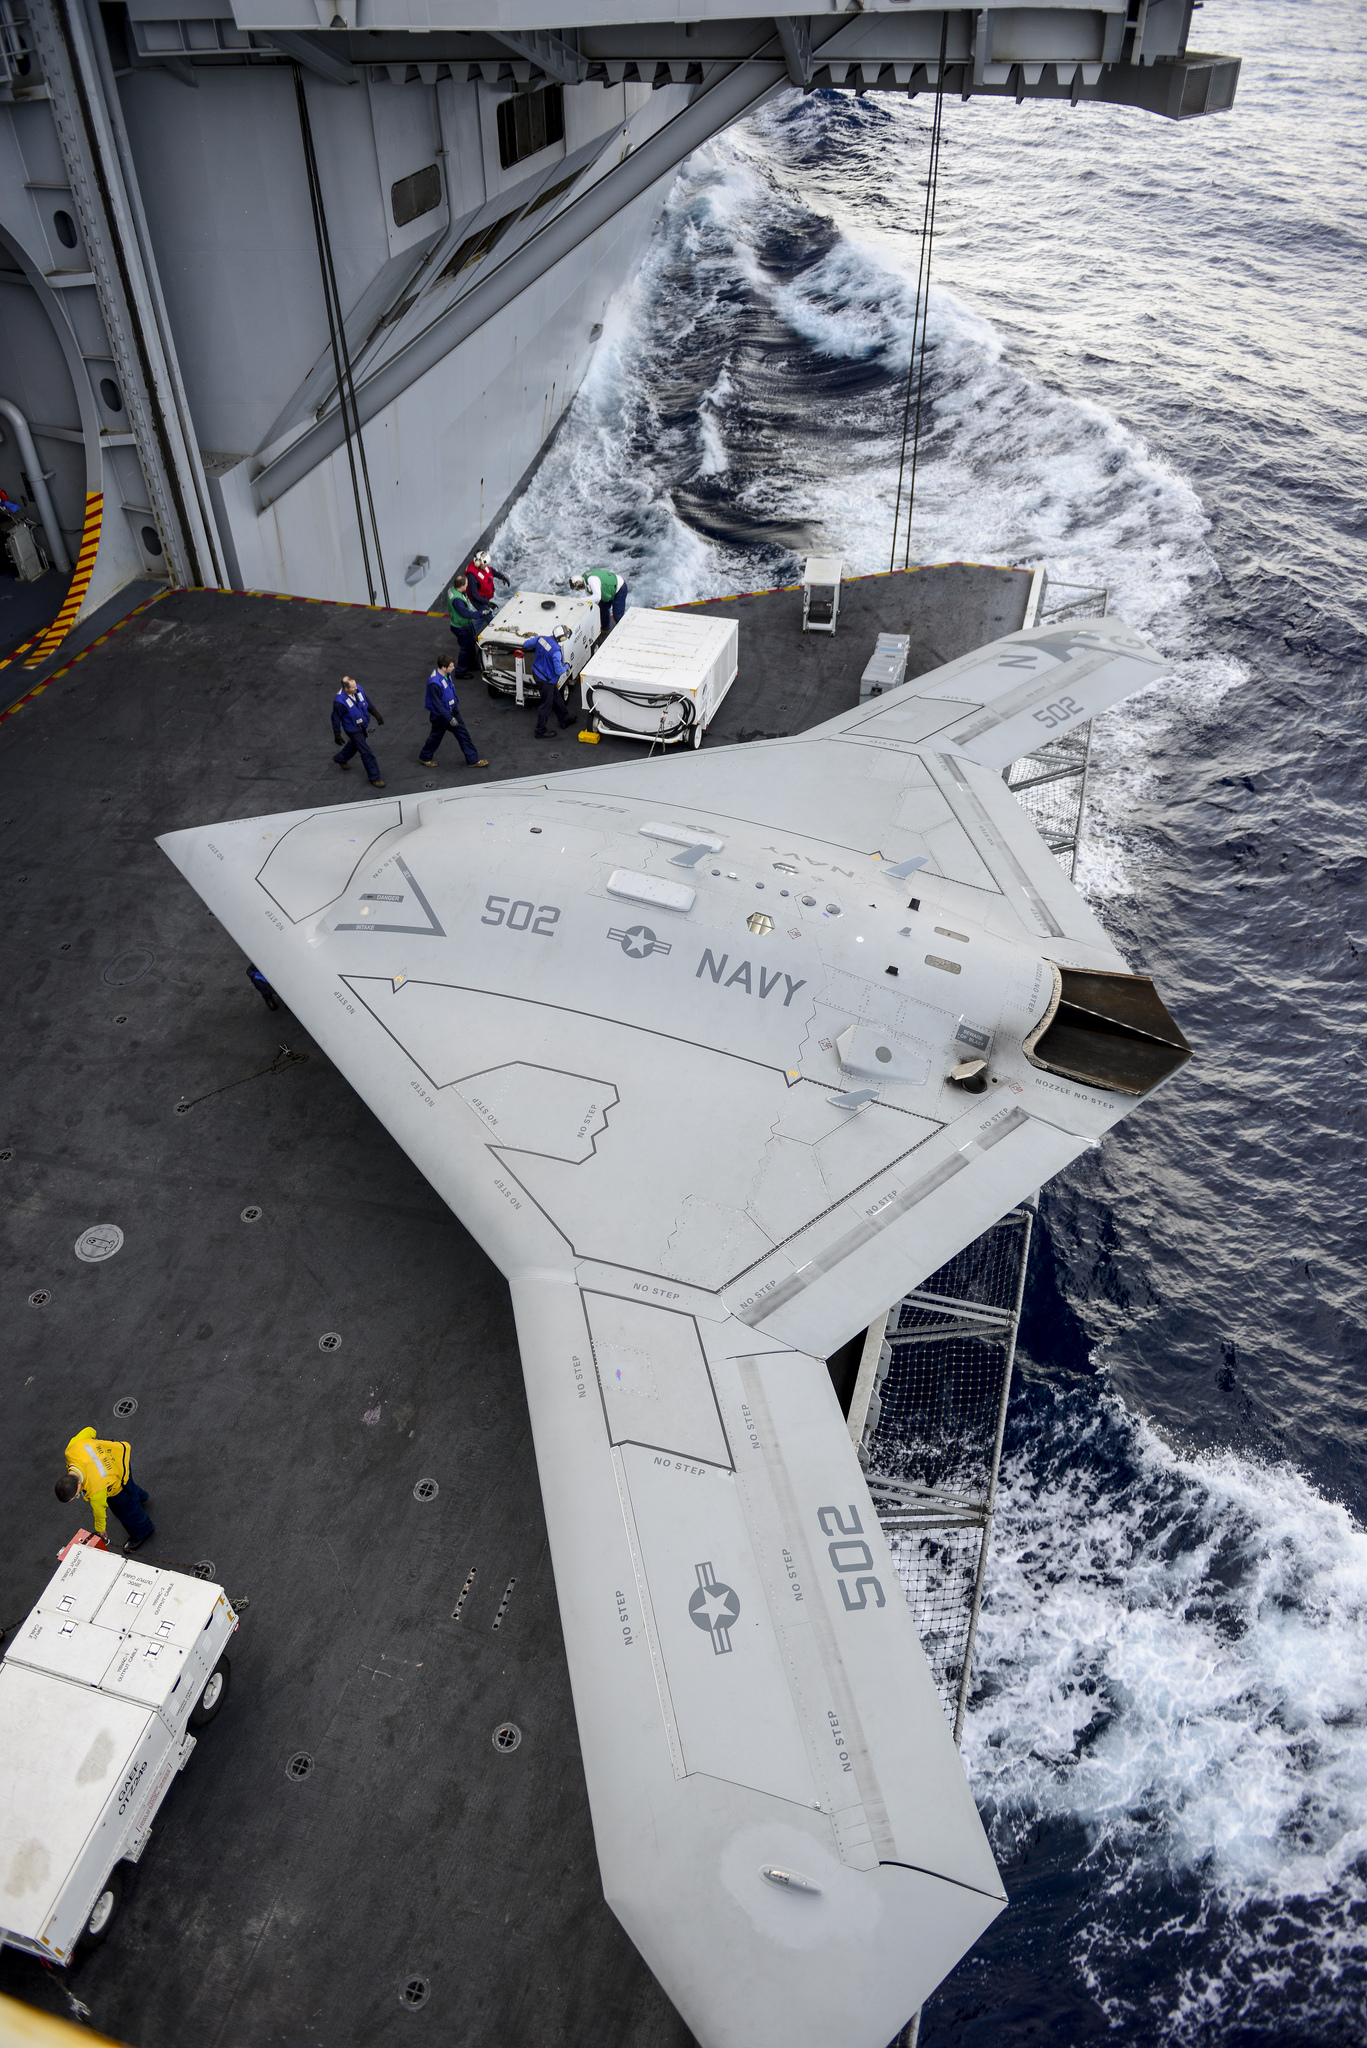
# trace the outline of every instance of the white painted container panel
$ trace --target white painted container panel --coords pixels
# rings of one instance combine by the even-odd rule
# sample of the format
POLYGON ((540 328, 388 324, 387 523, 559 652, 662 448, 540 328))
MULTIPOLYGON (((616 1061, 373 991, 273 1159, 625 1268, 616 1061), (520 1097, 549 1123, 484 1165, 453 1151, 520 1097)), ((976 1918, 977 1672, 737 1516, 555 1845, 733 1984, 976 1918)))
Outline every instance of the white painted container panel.
POLYGON ((119 1650, 121 1638, 117 1633, 94 1624, 36 1610, 21 1627, 7 1650, 6 1662, 20 1664, 89 1686, 99 1686, 119 1650))
POLYGON ((0 1829, 0 1928, 36 1942, 41 1939, 66 1884, 112 1804, 116 1819, 120 1789, 138 1768, 142 1752, 165 1744, 163 1725, 143 1707, 87 1690, 15 1662, 12 1651, 0 1666, 0 1756, 3 1760, 3 1825, 0 1829))
POLYGON ((716 704, 734 677, 737 665, 738 621, 633 606, 597 650, 584 671, 586 681, 637 693, 707 695, 716 704))
POLYGON ((133 1635, 169 1642, 185 1650, 193 1649, 223 1601, 222 1590, 217 1586, 185 1576, 177 1576, 162 1572, 149 1598, 139 1608, 130 1628, 133 1635))
POLYGON ((131 1630, 160 1587, 175 1583, 176 1575, 167 1573, 153 1566, 129 1561, 94 1616, 98 1623, 121 1634, 131 1630))
POLYGON ((173 1643, 160 1641, 141 1636, 128 1636, 124 1641, 104 1677, 101 1691, 136 1701, 150 1708, 162 1709, 180 1686, 188 1652, 173 1643))
POLYGON ((80 1621, 92 1621, 109 1592, 126 1568, 126 1560, 110 1551, 95 1549, 87 1545, 79 1545, 68 1553, 37 1602, 38 1609, 80 1621))

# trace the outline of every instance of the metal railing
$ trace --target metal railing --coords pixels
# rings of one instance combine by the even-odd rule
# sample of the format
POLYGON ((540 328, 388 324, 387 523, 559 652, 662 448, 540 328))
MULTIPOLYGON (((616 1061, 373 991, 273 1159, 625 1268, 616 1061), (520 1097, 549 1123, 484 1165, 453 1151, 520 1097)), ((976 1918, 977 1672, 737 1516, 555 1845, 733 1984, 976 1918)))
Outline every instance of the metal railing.
POLYGON ((872 1326, 849 1420, 874 1503, 956 1741, 960 1739, 971 1683, 973 1650, 984 1585, 1007 1405, 1035 1210, 1028 1205, 1015 1209, 894 1306, 880 1325, 872 1326))
MULTIPOLYGON (((972 1680, 972 1662, 985 1584, 1002 1449, 1035 1210, 1027 1203, 1007 1215, 904 1298, 868 1333, 849 1419, 871 1495, 956 1743, 960 1742, 972 1680)), ((917 2048, 921 2015, 916 2012, 890 2048, 917 2048)))
POLYGON ((33 87, 41 77, 36 54, 30 46, 28 34, 28 17, 21 0, 0 0, 0 88, 7 88, 12 92, 33 87))

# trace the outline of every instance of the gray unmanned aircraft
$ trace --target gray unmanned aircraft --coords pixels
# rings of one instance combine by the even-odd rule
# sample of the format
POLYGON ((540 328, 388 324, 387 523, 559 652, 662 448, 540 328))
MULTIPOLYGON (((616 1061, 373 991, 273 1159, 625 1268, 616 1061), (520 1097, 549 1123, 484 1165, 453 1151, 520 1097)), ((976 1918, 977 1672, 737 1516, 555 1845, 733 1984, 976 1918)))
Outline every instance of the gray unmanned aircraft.
POLYGON ((825 1357, 1090 1145, 1190 1055, 1149 978, 1130 973, 1001 780, 1001 767, 1159 676, 1161 661, 1131 629, 1111 620, 1019 632, 799 737, 444 794, 256 818, 166 835, 161 845, 510 1281, 605 1896, 703 2048, 881 2048, 1005 1905, 999 1878, 829 1379, 825 1357))

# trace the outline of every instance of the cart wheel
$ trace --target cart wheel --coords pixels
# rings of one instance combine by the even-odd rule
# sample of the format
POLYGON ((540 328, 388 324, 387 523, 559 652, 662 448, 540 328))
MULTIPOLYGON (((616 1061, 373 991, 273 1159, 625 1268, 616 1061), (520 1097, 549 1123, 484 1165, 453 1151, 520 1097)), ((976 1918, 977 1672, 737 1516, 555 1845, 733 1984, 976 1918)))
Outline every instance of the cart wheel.
POLYGON ((693 748, 697 750, 701 747, 704 734, 704 727, 700 718, 695 718, 692 741, 693 748))
POLYGON ((489 699, 497 702, 502 694, 496 686, 490 684, 486 686, 489 699))
POLYGON ((226 1655, 219 1660, 208 1680, 198 1701, 188 1717, 188 1726, 193 1729, 202 1728, 214 1719, 220 1710, 230 1684, 230 1664, 226 1655))
POLYGON ((118 1912, 123 1893, 123 1873, 117 1866, 110 1873, 95 1902, 85 1926, 78 1938, 76 1946, 77 1953, 86 1953, 102 1944, 118 1912))

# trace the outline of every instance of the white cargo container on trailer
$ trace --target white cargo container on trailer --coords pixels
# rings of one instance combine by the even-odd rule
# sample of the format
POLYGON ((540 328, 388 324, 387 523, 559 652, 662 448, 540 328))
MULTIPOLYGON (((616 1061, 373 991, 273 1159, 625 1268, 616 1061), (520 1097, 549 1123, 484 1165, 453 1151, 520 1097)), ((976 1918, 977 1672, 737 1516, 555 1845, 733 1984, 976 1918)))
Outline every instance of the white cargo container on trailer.
POLYGON ((0 1666, 0 1942, 65 1966, 82 1943, 102 1940, 118 1908, 122 1865, 140 1860, 164 1796, 196 1746, 194 1732, 218 1712, 229 1680, 224 1646, 239 1624, 222 1587, 82 1544, 70 1550, 30 1615, 16 1630, 0 1666))
POLYGON ((597 731, 614 736, 636 737, 659 743, 698 745, 738 672, 738 620, 635 607, 628 609, 619 625, 602 641, 582 671, 584 707, 597 731))

